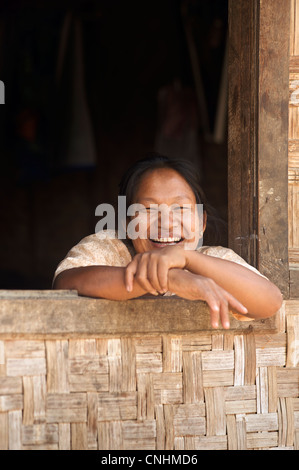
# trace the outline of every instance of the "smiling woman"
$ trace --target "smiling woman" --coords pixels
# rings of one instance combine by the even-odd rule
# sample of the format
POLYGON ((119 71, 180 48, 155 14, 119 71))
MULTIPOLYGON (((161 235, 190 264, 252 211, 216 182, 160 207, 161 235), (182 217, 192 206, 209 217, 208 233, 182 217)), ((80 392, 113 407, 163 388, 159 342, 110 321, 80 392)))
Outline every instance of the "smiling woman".
POLYGON ((124 176, 120 186, 120 196, 126 196, 127 209, 134 203, 145 209, 143 215, 136 218, 136 213, 127 211, 128 216, 125 221, 126 229, 135 221, 138 226, 138 236, 131 237, 127 230, 127 239, 118 239, 117 232, 109 230, 86 237, 68 253, 66 257, 59 265, 55 273, 53 285, 54 289, 76 289, 80 295, 117 300, 126 300, 149 294, 156 295, 176 295, 187 300, 205 300, 209 306, 212 326, 218 329, 220 322, 225 329, 230 327, 229 314, 230 310, 239 320, 259 319, 273 316, 282 304, 282 297, 278 288, 231 250, 226 248, 202 246, 202 237, 207 225, 208 216, 205 198, 197 179, 195 171, 189 163, 171 159, 158 155, 152 155, 134 164, 124 176), (159 211, 152 217, 151 206, 166 208, 167 217, 162 218, 159 211), (178 218, 173 215, 174 211, 169 209, 175 206, 179 208, 180 215, 187 208, 187 216, 178 218), (199 204, 203 209, 201 218, 197 210, 199 204), (156 235, 151 234, 154 225, 156 235))
POLYGON ((177 171, 170 168, 157 168, 152 170, 148 170, 144 176, 136 189, 135 196, 135 201, 146 209, 139 231, 140 236, 135 238, 133 244, 135 249, 138 253, 162 248, 171 244, 183 245, 187 249, 196 249, 199 242, 199 238, 203 233, 203 229, 199 232, 200 228, 203 224, 198 217, 198 209, 195 195, 188 183, 177 171))

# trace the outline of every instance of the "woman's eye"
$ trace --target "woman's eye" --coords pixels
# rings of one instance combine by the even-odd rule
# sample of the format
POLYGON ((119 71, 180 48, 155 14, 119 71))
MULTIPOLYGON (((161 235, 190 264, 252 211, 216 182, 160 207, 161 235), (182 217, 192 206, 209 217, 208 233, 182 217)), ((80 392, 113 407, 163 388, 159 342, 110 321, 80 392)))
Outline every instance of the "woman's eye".
POLYGON ((192 211, 191 207, 187 206, 182 206, 178 208, 179 211, 183 212, 187 213, 185 212, 190 212, 192 211))
POLYGON ((140 213, 143 213, 144 214, 149 212, 150 210, 150 208, 144 207, 145 208, 141 208, 137 211, 140 213))

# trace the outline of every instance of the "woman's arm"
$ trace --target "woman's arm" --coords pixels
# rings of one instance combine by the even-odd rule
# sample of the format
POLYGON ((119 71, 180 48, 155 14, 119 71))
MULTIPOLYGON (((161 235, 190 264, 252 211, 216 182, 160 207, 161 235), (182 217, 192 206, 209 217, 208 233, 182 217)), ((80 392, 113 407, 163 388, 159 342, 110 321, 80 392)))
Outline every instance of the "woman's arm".
POLYGON ((58 274, 54 282, 53 287, 55 289, 72 289, 77 290, 79 295, 102 298, 113 300, 125 300, 142 296, 148 292, 136 281, 134 281, 132 291, 128 292, 125 285, 125 267, 101 266, 88 266, 68 269, 58 274))
POLYGON ((249 317, 254 318, 264 318, 272 316, 278 311, 282 304, 282 296, 280 290, 272 283, 264 277, 241 265, 232 261, 222 259, 196 252, 186 250, 186 264, 185 268, 192 272, 211 279, 221 287, 229 292, 243 304, 247 308, 249 317))
MULTIPOLYGON (((281 306, 282 302, 282 296, 278 288, 268 280, 244 266, 232 261, 214 257, 176 246, 172 246, 146 253, 136 255, 127 267, 125 276, 126 284, 129 291, 131 287, 133 279, 137 279, 140 285, 143 286, 145 281, 150 282, 153 288, 160 292, 164 292, 167 290, 177 293, 169 283, 169 276, 172 268, 179 268, 199 276, 203 283, 206 279, 210 280, 209 285, 213 283, 228 292, 243 305, 247 308, 248 317, 253 318, 266 318, 274 315, 281 306)), ((181 292, 180 296, 184 296, 184 292, 181 292)))
MULTIPOLYGON (((74 268, 63 271, 56 278, 53 287, 55 289, 74 289, 78 291, 79 295, 116 300, 126 300, 138 297, 148 293, 152 293, 157 294, 148 280, 141 278, 140 282, 134 277, 132 287, 128 292, 125 280, 125 272, 126 268, 121 267, 99 266, 90 266, 88 267, 74 268)), ((229 306, 233 308, 239 313, 246 314, 247 312, 243 305, 230 294, 220 287, 210 279, 204 277, 179 268, 174 268, 169 271, 168 280, 170 290, 177 295, 188 300, 202 300, 206 301, 210 309, 212 326, 217 329, 220 321, 224 328, 229 328, 229 306)))

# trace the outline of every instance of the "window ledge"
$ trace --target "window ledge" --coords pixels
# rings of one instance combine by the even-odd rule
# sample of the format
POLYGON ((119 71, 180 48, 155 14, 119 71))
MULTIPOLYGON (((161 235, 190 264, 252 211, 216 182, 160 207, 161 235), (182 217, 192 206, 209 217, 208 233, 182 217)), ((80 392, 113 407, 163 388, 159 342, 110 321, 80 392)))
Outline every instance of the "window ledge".
MULTIPOLYGON (((30 291, 0 290, 0 339, 24 337, 33 339, 56 338, 122 336, 161 334, 180 334, 195 333, 201 331, 216 331, 210 327, 209 309, 204 301, 190 301, 175 297, 167 298, 141 298, 125 301, 115 301, 78 296, 76 291, 46 291, 30 291)), ((277 332, 277 315, 271 318, 258 321, 246 322, 240 322, 231 317, 231 327, 229 331, 236 331, 277 332)))

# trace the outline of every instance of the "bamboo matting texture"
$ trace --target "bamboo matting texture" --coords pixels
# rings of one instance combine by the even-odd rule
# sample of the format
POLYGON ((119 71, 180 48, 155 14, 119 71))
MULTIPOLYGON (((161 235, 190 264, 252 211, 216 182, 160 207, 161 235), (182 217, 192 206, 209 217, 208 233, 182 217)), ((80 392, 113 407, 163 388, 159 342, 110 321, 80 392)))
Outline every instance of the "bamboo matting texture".
POLYGON ((266 335, 212 332, 177 336, 156 336, 92 339, 36 340, 0 340, 0 449, 123 449, 127 450, 184 449, 189 450, 216 449, 299 449, 299 366, 290 363, 289 357, 294 358, 294 347, 288 351, 287 338, 294 339, 294 334, 283 331, 266 335))

